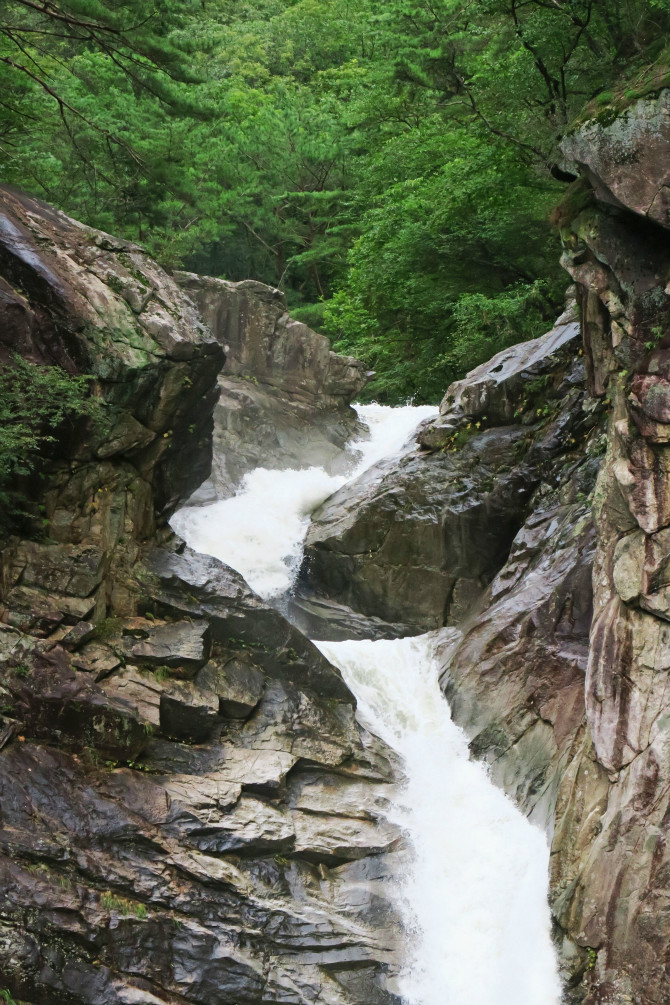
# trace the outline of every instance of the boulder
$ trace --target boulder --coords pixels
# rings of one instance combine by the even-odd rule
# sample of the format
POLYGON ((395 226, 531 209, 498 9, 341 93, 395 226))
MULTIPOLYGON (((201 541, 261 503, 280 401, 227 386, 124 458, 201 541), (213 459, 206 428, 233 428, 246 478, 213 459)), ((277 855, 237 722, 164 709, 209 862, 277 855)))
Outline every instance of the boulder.
POLYGON ((570 302, 565 312, 561 315, 552 329, 539 338, 515 345, 501 351, 490 360, 469 372, 464 379, 451 385, 442 400, 438 419, 427 424, 418 433, 418 442, 429 449, 443 446, 462 424, 463 419, 473 422, 478 420, 487 425, 508 425, 528 410, 529 403, 545 404, 561 384, 563 393, 569 384, 578 385, 583 377, 579 371, 570 373, 570 369, 581 343, 581 332, 575 302, 570 302))
POLYGON ((252 377, 258 384, 279 390, 294 402, 303 402, 317 409, 329 409, 347 405, 364 386, 366 377, 362 364, 354 358, 340 356, 332 352, 327 339, 288 315, 284 293, 251 279, 236 283, 178 271, 174 278, 196 303, 205 322, 226 352, 225 375, 252 377))
MULTIPOLYGON (((411 633, 459 623, 505 561, 515 535, 524 521, 532 494, 551 469, 563 466, 597 422, 596 403, 586 399, 583 388, 584 368, 576 357, 579 331, 572 307, 549 333, 537 340, 506 350, 450 388, 442 404, 440 417, 418 429, 418 447, 368 469, 363 475, 334 493, 315 513, 307 538, 298 599, 305 593, 308 599, 347 606, 367 617, 406 626, 411 633)), ((384 629, 373 622, 368 629, 372 638, 384 629)))

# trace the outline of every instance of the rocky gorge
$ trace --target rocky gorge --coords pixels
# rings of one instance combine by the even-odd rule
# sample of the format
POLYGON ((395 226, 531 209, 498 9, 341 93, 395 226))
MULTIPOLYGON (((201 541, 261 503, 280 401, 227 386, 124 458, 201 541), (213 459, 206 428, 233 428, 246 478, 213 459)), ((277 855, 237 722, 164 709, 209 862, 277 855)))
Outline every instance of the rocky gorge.
POLYGON ((437 419, 420 430, 416 450, 338 492, 315 513, 302 576, 306 587, 390 620, 400 611, 410 612, 417 630, 453 625, 440 641, 441 682, 456 721, 466 730, 473 755, 489 763, 492 777, 546 830, 552 841, 550 898, 566 986, 566 1001, 649 1005, 669 1000, 668 848, 667 628, 666 567, 668 409, 668 214, 664 197, 670 153, 669 91, 590 117, 563 141, 563 153, 579 177, 556 212, 564 245, 563 264, 575 282, 576 304, 544 338, 506 350, 447 391, 437 419))
MULTIPOLYGON (((2 351, 94 376, 94 392, 106 402, 104 425, 69 428, 44 466, 45 481, 36 490, 44 515, 40 534, 9 539, 2 551, 0 790, 0 989, 19 1000, 41 1003, 329 1001, 392 1001, 395 921, 384 888, 400 833, 384 819, 385 793, 396 774, 390 750, 356 724, 354 699, 338 672, 304 636, 258 598, 235 571, 188 550, 169 530, 166 517, 210 474, 214 407, 225 352, 176 283, 137 247, 82 226, 45 205, 6 190, 2 193, 2 351)), ((347 360, 331 362, 326 351, 334 397, 356 390, 347 360)))
MULTIPOLYGON (((0 988, 30 1003, 372 1003, 397 1001, 402 931, 389 887, 406 843, 387 811, 403 769, 393 751, 357 721, 354 697, 336 667, 290 622, 220 561, 195 553, 171 533, 167 520, 193 492, 196 505, 232 494, 245 473, 272 457, 272 468, 319 461, 337 471, 358 420, 349 406, 365 382, 360 364, 331 352, 324 338, 289 319, 279 293, 265 286, 163 272, 139 247, 84 227, 40 203, 4 189, 0 219, 0 351, 92 375, 94 392, 106 403, 107 424, 70 428, 44 463, 44 481, 32 489, 45 509, 42 533, 8 539, 1 553, 0 988)), ((551 841, 550 902, 567 1003, 656 1005, 669 999, 668 726, 668 566, 670 402, 668 186, 670 92, 663 91, 587 119, 563 140, 564 158, 579 177, 556 214, 573 285, 565 312, 546 336, 505 350, 447 390, 438 417, 423 422, 412 446, 337 489, 312 515, 297 599, 375 638, 433 631, 442 687, 473 755, 551 841)))

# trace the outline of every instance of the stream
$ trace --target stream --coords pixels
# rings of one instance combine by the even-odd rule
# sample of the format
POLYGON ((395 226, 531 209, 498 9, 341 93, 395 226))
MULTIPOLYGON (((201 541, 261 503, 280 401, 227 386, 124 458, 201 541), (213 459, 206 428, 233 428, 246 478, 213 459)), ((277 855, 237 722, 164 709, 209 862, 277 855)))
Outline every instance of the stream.
MULTIPOLYGON (((389 816, 406 831, 413 853, 406 874, 397 877, 397 902, 407 940, 406 962, 400 977, 400 992, 407 1005, 559 1005, 561 995, 547 903, 549 851, 545 837, 489 779, 485 767, 469 759, 467 738, 452 721, 449 708, 438 686, 432 633, 416 637, 381 641, 318 642, 319 649, 339 668, 357 699, 359 719, 400 754, 407 776, 389 816)), ((236 496, 207 506, 185 507, 173 517, 172 525, 194 550, 214 555, 240 572, 262 598, 275 602, 289 591, 298 573, 311 512, 335 490, 379 460, 399 454, 422 419, 436 415, 433 407, 364 405, 356 408, 371 435, 350 445, 350 474, 333 476, 318 467, 282 471, 259 468, 246 476, 236 496)))

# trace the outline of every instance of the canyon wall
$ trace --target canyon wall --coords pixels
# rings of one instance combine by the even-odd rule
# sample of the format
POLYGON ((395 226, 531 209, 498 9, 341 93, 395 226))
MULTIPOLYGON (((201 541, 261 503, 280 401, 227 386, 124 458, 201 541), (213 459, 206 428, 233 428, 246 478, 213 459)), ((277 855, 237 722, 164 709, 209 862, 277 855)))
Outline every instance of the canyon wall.
POLYGON ((488 762, 493 778, 547 831, 551 844, 551 902, 568 1001, 594 1005, 657 1005, 670 999, 670 862, 667 845, 670 763, 669 621, 670 513, 670 222, 667 194, 670 180, 670 91, 594 110, 563 142, 564 155, 580 176, 555 212, 564 245, 563 263, 575 282, 580 334, 566 317, 543 339, 505 351, 446 392, 439 418, 420 432, 416 449, 395 465, 380 466, 324 503, 310 534, 303 576, 311 591, 359 605, 366 613, 388 617, 410 611, 416 630, 458 625, 438 636, 443 688, 476 756, 488 762))
POLYGON ((331 352, 328 340, 288 315, 285 298, 281 291, 252 280, 235 282, 180 272, 174 277, 197 305, 211 331, 225 350, 226 360, 218 382, 222 392, 214 413, 214 462, 211 478, 194 499, 209 502, 232 494, 246 472, 260 466, 278 469, 314 465, 325 466, 332 474, 345 471, 347 461, 342 449, 358 429, 357 416, 350 406, 369 377, 360 361, 331 352))
MULTIPOLYGON (((82 418, 62 423, 40 461, 38 477, 21 476, 31 512, 0 549, 0 990, 32 1005, 215 1005, 269 1002, 369 1005, 395 1002, 397 920, 388 902, 387 879, 401 850, 400 836, 383 813, 398 772, 389 751, 355 722, 355 702, 339 673, 313 645, 221 562, 190 552, 166 527, 169 514, 210 474, 212 419, 225 352, 184 290, 138 247, 85 227, 41 203, 4 189, 0 193, 0 359, 16 353, 36 364, 58 364, 71 374, 89 374, 101 421, 82 418)), ((359 379, 323 347, 304 362, 303 376, 339 410, 359 379)))

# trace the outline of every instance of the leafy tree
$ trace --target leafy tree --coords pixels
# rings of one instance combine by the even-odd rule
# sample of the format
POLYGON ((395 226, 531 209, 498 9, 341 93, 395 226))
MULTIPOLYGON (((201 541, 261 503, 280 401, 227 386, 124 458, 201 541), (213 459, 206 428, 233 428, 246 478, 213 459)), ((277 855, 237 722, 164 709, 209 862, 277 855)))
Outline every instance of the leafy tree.
POLYGON ((622 76, 631 78, 626 93, 641 94, 658 80, 670 27, 670 0, 384 0, 156 0, 5 0, 0 11, 0 150, 3 178, 52 201, 85 222, 142 242, 168 267, 180 266, 233 279, 255 277, 286 290, 292 310, 337 339, 338 347, 362 356, 378 373, 371 392, 387 400, 439 398, 447 382, 503 345, 539 334, 561 304, 565 282, 557 265, 558 247, 547 220, 569 175, 560 157, 559 139, 588 100, 608 101, 622 76))

